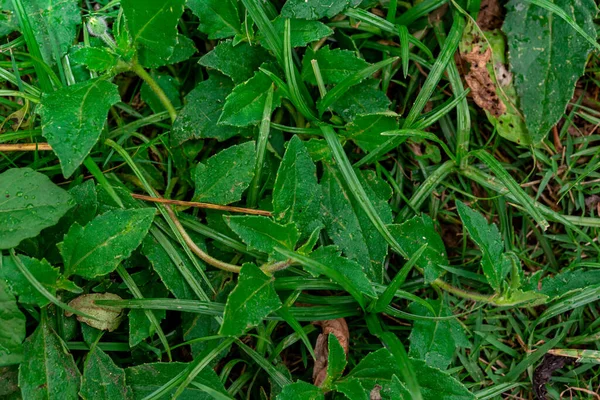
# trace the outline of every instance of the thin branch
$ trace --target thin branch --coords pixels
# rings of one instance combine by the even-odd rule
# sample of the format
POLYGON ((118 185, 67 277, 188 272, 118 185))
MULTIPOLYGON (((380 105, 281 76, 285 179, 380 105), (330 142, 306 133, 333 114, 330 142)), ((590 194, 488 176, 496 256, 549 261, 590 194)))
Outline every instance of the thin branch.
POLYGON ((241 213, 265 216, 270 216, 273 214, 268 211, 232 206, 225 206, 211 203, 193 202, 160 198, 137 194, 132 193, 131 196, 138 199, 151 202, 191 207, 211 209, 241 213))
POLYGON ((49 151, 53 148, 47 143, 18 143, 16 144, 0 144, 0 152, 8 152, 29 151, 49 151))

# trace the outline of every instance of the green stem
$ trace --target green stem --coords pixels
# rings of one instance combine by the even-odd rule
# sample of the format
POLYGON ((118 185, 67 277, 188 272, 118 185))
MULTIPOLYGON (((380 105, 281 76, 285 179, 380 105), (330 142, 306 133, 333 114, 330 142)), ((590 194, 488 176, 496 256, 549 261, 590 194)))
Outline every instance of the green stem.
POLYGON ((131 70, 139 76, 150 88, 157 96, 169 114, 172 123, 174 122, 177 116, 177 113, 171 102, 163 90, 147 71, 139 64, 136 62, 131 63, 131 70))
POLYGON ((493 300, 494 296, 483 295, 479 293, 471 292, 467 291, 457 288, 438 278, 432 282, 432 284, 442 289, 459 297, 469 299, 475 301, 484 302, 490 304, 495 304, 493 300))

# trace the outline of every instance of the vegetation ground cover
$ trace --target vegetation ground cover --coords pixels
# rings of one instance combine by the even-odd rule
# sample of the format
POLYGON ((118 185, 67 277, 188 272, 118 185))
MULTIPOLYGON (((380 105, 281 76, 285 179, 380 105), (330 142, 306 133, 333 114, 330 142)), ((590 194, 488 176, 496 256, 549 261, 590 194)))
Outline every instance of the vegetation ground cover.
POLYGON ((0 397, 8 399, 204 399, 394 399, 599 398, 600 324, 598 319, 600 198, 598 127, 600 120, 597 5, 591 0, 420 0, 101 0, 0 0, 0 397))

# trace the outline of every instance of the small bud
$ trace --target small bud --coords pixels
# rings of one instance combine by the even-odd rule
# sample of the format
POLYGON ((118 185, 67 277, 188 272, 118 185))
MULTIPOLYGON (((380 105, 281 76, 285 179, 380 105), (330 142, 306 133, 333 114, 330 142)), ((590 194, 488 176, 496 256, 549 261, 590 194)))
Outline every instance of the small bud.
POLYGON ((90 17, 87 22, 87 28, 89 33, 93 36, 100 37, 107 33, 108 27, 105 18, 99 17, 90 17))

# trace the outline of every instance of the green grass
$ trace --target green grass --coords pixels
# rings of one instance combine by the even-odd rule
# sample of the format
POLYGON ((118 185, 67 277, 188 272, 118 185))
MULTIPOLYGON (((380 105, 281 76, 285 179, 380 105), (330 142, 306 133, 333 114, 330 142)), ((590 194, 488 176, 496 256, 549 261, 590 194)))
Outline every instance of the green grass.
POLYGON ((459 56, 480 45, 480 56, 493 40, 487 26, 476 26, 479 2, 414 1, 334 1, 326 8, 317 0, 215 0, 123 1, 61 2, 11 0, 0 13, 0 322, 0 398, 84 398, 351 399, 368 398, 405 399, 596 398, 600 387, 600 247, 597 242, 600 226, 599 68, 596 14, 591 0, 564 7, 544 0, 509 2, 500 18, 505 20, 480 80, 516 107, 501 117, 485 112, 472 78, 475 68, 459 56), (500 84, 497 56, 510 60, 511 81, 500 84), (211 203, 217 209, 164 203, 162 199, 211 203), (559 365, 548 382, 539 379, 552 360, 559 365), (536 47, 538 38, 552 44, 555 53, 536 47), (553 29, 532 22, 535 13, 553 29), (54 151, 35 149, 38 143, 48 143, 54 151), (131 194, 147 195, 155 201, 138 200, 131 194))

